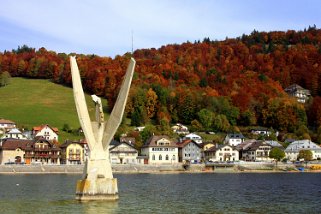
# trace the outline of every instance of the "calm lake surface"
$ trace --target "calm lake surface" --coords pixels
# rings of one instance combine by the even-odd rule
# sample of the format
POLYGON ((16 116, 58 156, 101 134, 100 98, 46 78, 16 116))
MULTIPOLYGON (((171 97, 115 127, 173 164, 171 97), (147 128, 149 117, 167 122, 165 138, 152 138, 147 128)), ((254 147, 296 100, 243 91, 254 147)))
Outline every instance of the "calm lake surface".
POLYGON ((252 173, 218 174, 117 174, 120 199, 116 202, 87 202, 83 203, 74 201, 75 185, 80 175, 53 174, 37 175, 30 174, 20 175, 0 175, 0 214, 15 213, 129 213, 321 213, 321 173, 262 173, 256 174, 252 173))

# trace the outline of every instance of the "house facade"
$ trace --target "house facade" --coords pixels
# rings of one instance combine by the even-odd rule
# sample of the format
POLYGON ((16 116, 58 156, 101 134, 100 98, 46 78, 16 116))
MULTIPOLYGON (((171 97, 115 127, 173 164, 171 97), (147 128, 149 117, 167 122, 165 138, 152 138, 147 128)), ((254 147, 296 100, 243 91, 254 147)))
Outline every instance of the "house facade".
POLYGON ((200 163, 202 159, 202 150, 201 145, 192 140, 185 140, 181 142, 178 142, 177 144, 178 148, 178 152, 179 162, 180 162, 187 163, 185 162, 192 163, 200 163))
POLYGON ((130 144, 126 142, 122 141, 124 142, 118 142, 112 146, 111 146, 109 150, 110 152, 110 159, 112 164, 135 164, 137 163, 138 151, 135 147, 130 144))
POLYGON ((222 144, 220 145, 216 144, 215 146, 205 151, 204 150, 205 160, 208 161, 220 161, 218 162, 227 161, 238 161, 239 159, 239 153, 237 149, 233 146, 226 144, 222 144))
POLYGON ((57 141, 58 141, 58 128, 52 127, 48 126, 50 125, 44 124, 46 125, 36 126, 38 127, 33 127, 32 132, 33 137, 40 137, 40 136, 46 139, 46 140, 57 141))
POLYGON ((293 84, 288 87, 284 89, 286 93, 290 95, 291 96, 296 98, 298 102, 303 103, 304 103, 308 100, 311 95, 310 91, 306 89, 305 89, 299 85, 295 84, 293 84))
POLYGON ((271 161, 274 159, 269 158, 269 154, 273 147, 269 144, 263 141, 256 141, 248 145, 247 146, 247 147, 241 151, 242 153, 242 160, 249 161, 271 161))
POLYGON ((27 137, 23 134, 22 133, 19 129, 15 128, 8 130, 4 135, 3 139, 4 138, 20 139, 27 139, 27 137))
POLYGON ((227 144, 231 145, 232 146, 236 146, 240 144, 245 140, 244 136, 240 133, 231 133, 227 134, 224 140, 224 143, 227 144))
POLYGON ((257 135, 261 135, 270 136, 272 132, 266 128, 262 127, 258 127, 258 128, 253 129, 252 128, 251 133, 257 135))
POLYGON ((312 152, 313 158, 314 159, 320 159, 321 157, 321 147, 310 140, 299 140, 292 142, 284 151, 287 159, 291 161, 293 161, 297 160, 299 153, 302 150, 309 150, 312 152))
POLYGON ((147 140, 141 149, 141 155, 146 157, 148 164, 171 164, 178 163, 178 146, 167 136, 162 135, 160 136, 153 135, 147 140))
POLYGON ((32 142, 31 140, 15 139, 7 139, 3 140, 0 146, 0 164, 13 163, 19 164, 20 163, 24 163, 25 161, 24 157, 25 155, 25 150, 28 144, 32 142))
POLYGON ((60 164, 60 152, 61 150, 58 145, 57 145, 53 142, 48 140, 41 137, 36 138, 26 145, 25 152, 25 157, 24 155, 25 163, 28 164, 38 163, 45 164, 60 164))
POLYGON ((83 141, 73 141, 67 140, 62 144, 60 145, 61 151, 61 156, 60 163, 63 164, 71 165, 78 164, 84 164, 85 161, 87 156, 86 153, 85 149, 85 145, 83 141))

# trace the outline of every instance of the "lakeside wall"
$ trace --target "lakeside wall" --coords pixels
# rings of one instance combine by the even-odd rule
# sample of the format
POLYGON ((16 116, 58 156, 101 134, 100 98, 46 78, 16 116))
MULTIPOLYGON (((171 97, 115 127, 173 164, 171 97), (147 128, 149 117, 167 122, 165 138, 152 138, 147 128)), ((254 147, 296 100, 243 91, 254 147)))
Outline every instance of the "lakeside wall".
MULTIPOLYGON (((269 172, 292 171, 298 171, 297 165, 291 164, 278 163, 277 169, 274 163, 240 163, 228 166, 220 165, 213 166, 209 165, 205 166, 205 164, 192 164, 186 168, 180 163, 173 165, 153 165, 131 164, 122 164, 112 165, 112 169, 114 173, 181 173, 187 172, 185 173, 218 172, 228 173, 249 172, 269 172)), ((84 165, 0 165, 0 174, 25 173, 54 173, 77 174, 82 174, 84 165)), ((312 165, 308 164, 308 168, 312 165)))

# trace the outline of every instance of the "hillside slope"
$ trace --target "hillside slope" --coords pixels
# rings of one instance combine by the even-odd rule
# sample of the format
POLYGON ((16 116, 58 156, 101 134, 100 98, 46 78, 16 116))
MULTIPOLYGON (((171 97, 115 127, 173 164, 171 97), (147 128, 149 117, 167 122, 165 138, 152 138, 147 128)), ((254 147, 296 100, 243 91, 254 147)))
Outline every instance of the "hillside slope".
MULTIPOLYGON (((12 78, 10 84, 5 87, 0 87, 0 96, 1 100, 0 107, 0 118, 4 118, 16 122, 19 128, 23 128, 31 130, 33 126, 37 126, 43 124, 47 124, 59 128, 59 141, 62 142, 66 139, 78 139, 79 137, 66 132, 62 131, 64 124, 68 124, 72 130, 80 127, 75 106, 72 89, 64 86, 53 83, 48 80, 17 78, 12 78)), ((86 95, 87 104, 92 120, 94 117, 94 106, 89 95, 86 95)), ((103 98, 103 105, 106 106, 106 100, 103 98)))

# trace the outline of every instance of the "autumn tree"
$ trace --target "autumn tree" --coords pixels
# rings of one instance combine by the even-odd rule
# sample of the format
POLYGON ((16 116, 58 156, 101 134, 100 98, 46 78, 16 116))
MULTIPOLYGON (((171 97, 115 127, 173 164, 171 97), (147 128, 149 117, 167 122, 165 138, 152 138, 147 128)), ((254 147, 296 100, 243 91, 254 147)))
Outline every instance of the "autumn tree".
POLYGON ((1 73, 0 76, 0 87, 8 85, 10 82, 10 80, 11 76, 9 72, 5 71, 1 73))
POLYGON ((304 159, 305 163, 306 162, 313 160, 313 154, 311 150, 300 150, 298 156, 298 160, 303 159, 304 159))
POLYGON ((145 105, 146 107, 148 119, 149 118, 155 117, 154 116, 157 110, 158 98, 158 97, 154 90, 151 88, 150 87, 146 94, 146 103, 145 105))
POLYGON ((277 162, 281 160, 285 157, 285 152, 281 149, 277 147, 274 147, 274 149, 273 147, 269 153, 269 158, 275 159, 276 160, 276 164, 277 166, 277 162))

